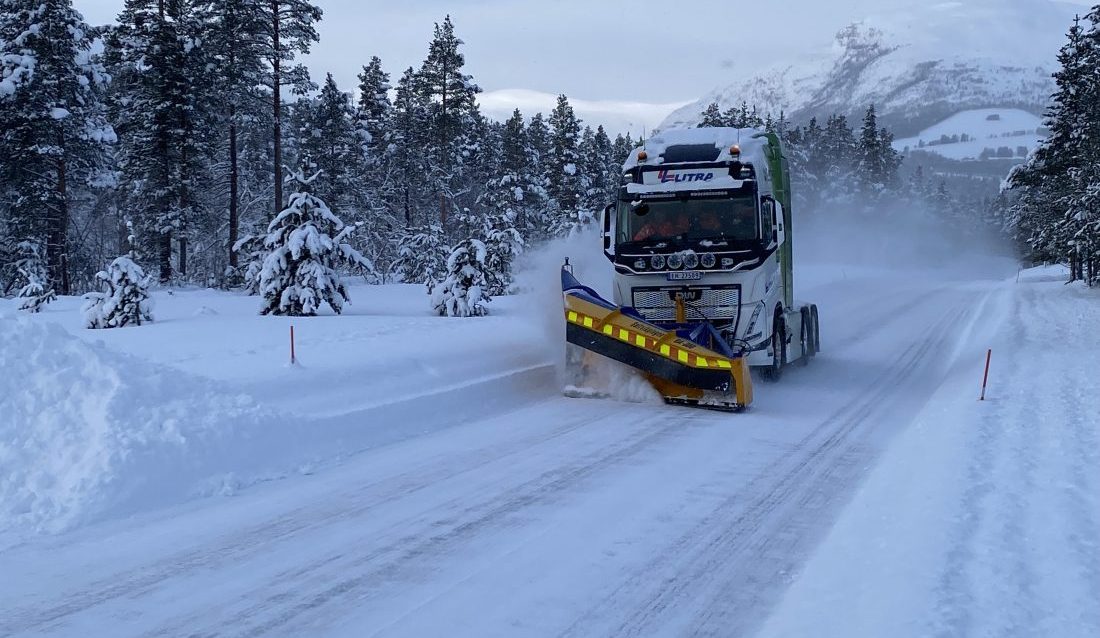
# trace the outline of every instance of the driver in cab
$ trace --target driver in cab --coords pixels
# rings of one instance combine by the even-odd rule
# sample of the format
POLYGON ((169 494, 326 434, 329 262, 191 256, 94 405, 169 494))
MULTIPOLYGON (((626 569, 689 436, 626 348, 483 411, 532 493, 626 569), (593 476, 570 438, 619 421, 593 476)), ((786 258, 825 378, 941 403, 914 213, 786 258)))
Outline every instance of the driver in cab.
POLYGON ((691 221, 686 211, 681 210, 672 215, 667 215, 661 220, 651 220, 644 224, 634 236, 633 241, 642 241, 652 238, 672 238, 685 234, 691 230, 691 221))
POLYGON ((691 217, 683 210, 659 220, 649 220, 634 236, 634 241, 642 241, 653 238, 661 239, 674 238, 690 232, 698 232, 715 237, 727 236, 738 239, 749 238, 755 233, 755 227, 751 218, 741 214, 727 215, 725 221, 720 214, 712 210, 703 213, 697 217, 693 226, 691 217))

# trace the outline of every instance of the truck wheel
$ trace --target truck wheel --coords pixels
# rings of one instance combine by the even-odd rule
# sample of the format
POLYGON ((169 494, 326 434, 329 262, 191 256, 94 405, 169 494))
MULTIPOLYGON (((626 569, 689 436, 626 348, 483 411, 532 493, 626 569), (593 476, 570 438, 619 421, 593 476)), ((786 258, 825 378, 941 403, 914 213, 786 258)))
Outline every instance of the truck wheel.
POLYGON ((812 333, 813 351, 815 356, 821 351, 820 344, 819 316, 816 304, 811 304, 810 308, 810 312, 812 320, 812 333))
POLYGON ((773 361, 770 366, 762 368, 761 372, 764 379, 771 382, 776 382, 781 379, 783 370, 787 360, 785 327, 782 319, 777 316, 773 324, 773 330, 771 340, 771 346, 773 350, 773 361))
POLYGON ((801 324, 800 333, 801 356, 799 359, 799 365, 805 367, 814 355, 812 315, 809 307, 803 306, 800 311, 801 324))

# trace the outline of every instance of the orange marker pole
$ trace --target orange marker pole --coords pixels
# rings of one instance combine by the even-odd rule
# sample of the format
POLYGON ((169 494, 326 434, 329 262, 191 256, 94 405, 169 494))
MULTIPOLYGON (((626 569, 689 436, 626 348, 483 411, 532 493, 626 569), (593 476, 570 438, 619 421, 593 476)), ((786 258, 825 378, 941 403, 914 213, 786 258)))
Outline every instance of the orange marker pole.
POLYGON ((290 360, 292 365, 296 363, 295 346, 294 327, 292 324, 290 327, 290 360))
POLYGON ((991 357, 991 348, 987 352, 987 356, 981 394, 980 401, 984 401, 984 397, 986 392, 986 387, 987 383, 991 357))

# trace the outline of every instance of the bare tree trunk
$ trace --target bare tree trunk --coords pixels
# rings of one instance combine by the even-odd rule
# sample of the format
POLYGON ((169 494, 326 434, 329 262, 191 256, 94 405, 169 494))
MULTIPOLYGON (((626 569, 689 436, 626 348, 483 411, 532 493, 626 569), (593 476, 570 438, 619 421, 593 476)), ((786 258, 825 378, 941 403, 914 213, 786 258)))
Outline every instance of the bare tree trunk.
POLYGON ((230 111, 229 145, 230 165, 230 188, 229 211, 229 267, 238 268, 238 256, 234 248, 239 236, 238 183, 239 177, 237 139, 237 129, 235 120, 236 112, 236 106, 231 104, 230 111))
MULTIPOLYGON (((447 112, 448 104, 447 63, 447 59, 444 55, 441 83, 440 139, 440 163, 442 167, 444 177, 448 172, 448 138, 447 127, 448 123, 447 112)), ((440 215, 441 227, 446 228, 447 214, 442 186, 440 182, 440 215)))
POLYGON ((48 221, 48 228, 46 252, 51 283, 55 286, 58 293, 62 295, 69 295, 71 291, 68 269, 67 246, 68 210, 66 174, 67 170, 65 161, 62 157, 57 159, 57 181, 56 185, 57 201, 56 206, 51 206, 48 221))
MULTIPOLYGON (((188 269, 187 246, 187 218, 189 202, 188 197, 187 181, 183 173, 187 170, 187 157, 186 144, 184 144, 181 153, 180 169, 181 173, 180 177, 179 207, 178 248, 179 252, 178 261, 178 271, 181 277, 186 277, 188 269)), ((181 131, 186 129, 181 122, 181 131)))
POLYGON ((274 182, 275 216, 281 211, 283 206, 283 192, 281 122, 281 97, 280 93, 281 71, 280 23, 279 14, 279 0, 272 0, 273 36, 273 109, 274 125, 273 129, 274 145, 274 182))

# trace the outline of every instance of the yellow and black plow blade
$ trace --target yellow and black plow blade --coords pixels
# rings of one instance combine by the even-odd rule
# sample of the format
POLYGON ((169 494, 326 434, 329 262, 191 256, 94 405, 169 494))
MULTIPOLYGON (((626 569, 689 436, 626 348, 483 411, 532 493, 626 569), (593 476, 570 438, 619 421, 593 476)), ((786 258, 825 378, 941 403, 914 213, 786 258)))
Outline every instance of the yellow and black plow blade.
POLYGON ((618 307, 599 296, 595 291, 579 283, 566 265, 562 270, 562 278, 567 342, 586 351, 617 361, 640 371, 667 402, 716 409, 741 410, 752 402, 752 388, 747 362, 743 357, 732 353, 708 324, 678 324, 669 330, 647 321, 631 309, 618 307))

